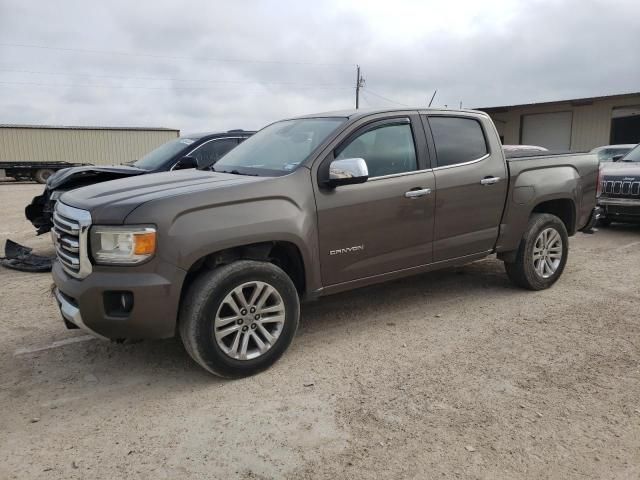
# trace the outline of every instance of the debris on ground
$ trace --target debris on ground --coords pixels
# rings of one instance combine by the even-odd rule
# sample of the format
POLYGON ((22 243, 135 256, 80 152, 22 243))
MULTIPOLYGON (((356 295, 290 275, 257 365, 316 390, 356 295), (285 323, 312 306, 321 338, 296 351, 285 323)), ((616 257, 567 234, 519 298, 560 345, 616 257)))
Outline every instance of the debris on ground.
POLYGON ((38 255, 32 253, 32 248, 21 245, 11 240, 7 239, 5 243, 5 257, 0 257, 0 264, 7 268, 28 272, 50 272, 52 267, 52 262, 55 257, 50 257, 38 255))

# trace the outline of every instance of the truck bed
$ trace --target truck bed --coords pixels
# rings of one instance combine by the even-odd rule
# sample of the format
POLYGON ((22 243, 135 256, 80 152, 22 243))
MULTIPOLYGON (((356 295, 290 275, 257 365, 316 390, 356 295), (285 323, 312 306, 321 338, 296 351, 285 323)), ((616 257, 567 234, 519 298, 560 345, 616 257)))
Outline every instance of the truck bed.
POLYGON ((509 176, 509 185, 501 227, 501 232, 497 247, 498 251, 508 251, 516 248, 520 240, 520 234, 526 226, 531 211, 540 203, 557 202, 558 209, 563 210, 571 224, 575 225, 575 229, 569 229, 569 236, 588 225, 593 209, 596 205, 596 192, 599 167, 597 156, 589 153, 552 153, 548 154, 513 158, 506 159, 509 176), (575 204, 562 203, 559 199, 568 197, 566 192, 570 192, 575 204))

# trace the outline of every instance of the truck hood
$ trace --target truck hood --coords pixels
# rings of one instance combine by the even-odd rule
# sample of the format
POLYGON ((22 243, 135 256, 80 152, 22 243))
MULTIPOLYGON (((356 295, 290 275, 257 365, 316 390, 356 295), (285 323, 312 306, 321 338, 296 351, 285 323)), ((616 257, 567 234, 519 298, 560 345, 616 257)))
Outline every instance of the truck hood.
POLYGON ((51 175, 47 181, 47 189, 51 190, 62 189, 66 190, 78 186, 89 183, 97 183, 131 176, 135 176, 147 173, 145 170, 129 166, 106 166, 102 167, 89 165, 85 166, 73 167, 59 170, 55 174, 51 175))
POLYGON ((255 183, 266 180, 270 177, 261 177, 229 174, 189 169, 185 170, 168 172, 131 177, 92 185, 66 192, 60 199, 66 205, 90 211, 94 223, 113 224, 121 224, 129 214, 137 207, 143 204, 154 200, 191 194, 205 190, 213 191, 239 185, 255 183))

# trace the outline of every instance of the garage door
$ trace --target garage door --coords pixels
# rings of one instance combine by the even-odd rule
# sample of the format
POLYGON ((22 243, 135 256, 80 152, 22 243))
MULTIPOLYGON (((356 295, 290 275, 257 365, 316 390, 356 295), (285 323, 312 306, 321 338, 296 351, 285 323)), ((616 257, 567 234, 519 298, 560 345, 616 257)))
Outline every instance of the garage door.
POLYGON ((550 150, 557 150, 561 151, 570 149, 571 141, 572 112, 558 112, 552 113, 523 115, 522 120, 522 138, 521 143, 527 145, 534 145, 546 147, 550 150))
POLYGON ((611 144, 627 144, 640 143, 640 106, 631 106, 627 107, 614 107, 612 114, 611 135, 611 144))

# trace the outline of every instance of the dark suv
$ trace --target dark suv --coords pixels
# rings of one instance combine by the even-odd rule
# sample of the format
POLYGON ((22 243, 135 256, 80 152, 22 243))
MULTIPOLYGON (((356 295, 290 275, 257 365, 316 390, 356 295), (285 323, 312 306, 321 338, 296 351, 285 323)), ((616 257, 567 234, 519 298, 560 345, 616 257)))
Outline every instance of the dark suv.
POLYGON ((116 179, 146 174, 193 168, 204 170, 209 169, 224 155, 256 132, 237 129, 224 132, 194 134, 177 138, 160 146, 138 160, 126 165, 102 166, 79 166, 60 170, 48 178, 45 190, 41 195, 34 197, 31 203, 25 209, 25 216, 34 225, 39 235, 48 232, 52 226, 52 215, 55 203, 62 193, 81 187, 116 179))

